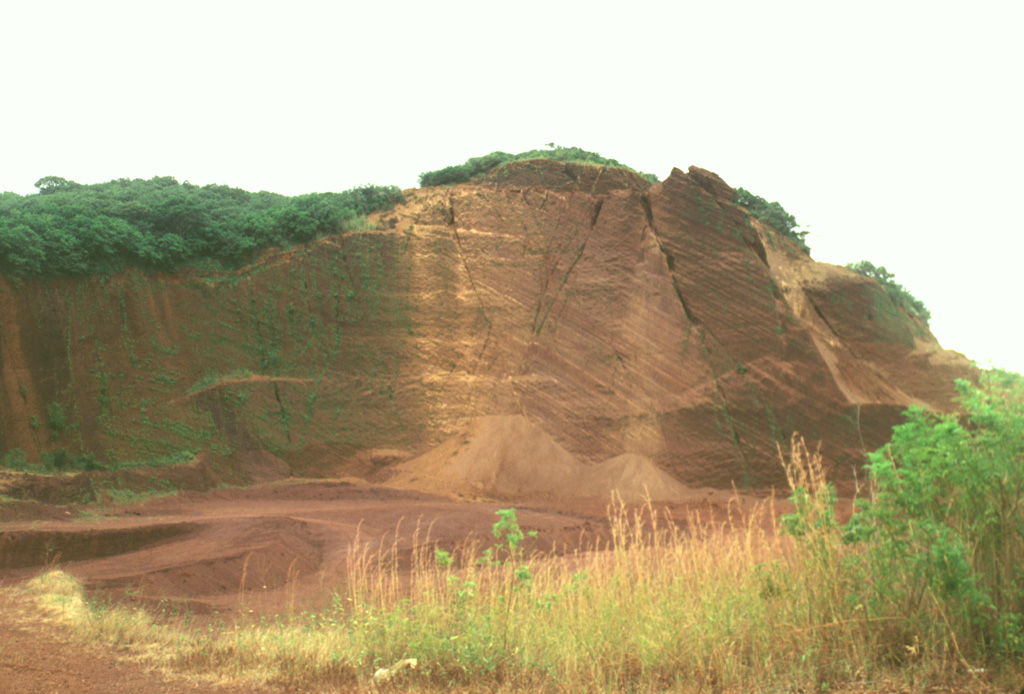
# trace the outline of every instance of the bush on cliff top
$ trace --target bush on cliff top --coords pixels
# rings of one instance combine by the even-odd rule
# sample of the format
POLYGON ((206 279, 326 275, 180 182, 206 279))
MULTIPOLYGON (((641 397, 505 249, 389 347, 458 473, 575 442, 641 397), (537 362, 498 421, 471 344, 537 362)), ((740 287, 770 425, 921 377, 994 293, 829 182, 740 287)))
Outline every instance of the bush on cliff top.
POLYGON ((350 226, 367 213, 390 208, 404 198, 395 186, 364 186, 339 193, 315 193, 290 197, 262 191, 254 193, 221 185, 196 186, 167 176, 148 179, 120 179, 100 184, 84 185, 49 175, 36 183, 38 194, 26 196, 9 193, 0 194, 0 271, 18 276, 111 272, 130 264, 164 271, 207 260, 231 266, 262 249, 305 242, 350 226))
MULTIPOLYGON (((625 169, 635 171, 617 161, 577 147, 560 147, 551 143, 544 149, 532 150, 516 154, 496 151, 486 155, 469 159, 463 164, 449 166, 438 170, 422 173, 419 178, 420 187, 426 187, 462 183, 485 174, 493 169, 511 162, 533 159, 545 159, 566 162, 591 164, 625 169)), ((653 184, 659 180, 652 174, 637 172, 642 177, 653 184)))
POLYGON ((797 230, 798 225, 793 215, 789 213, 777 202, 768 202, 763 198, 753 194, 743 188, 738 188, 735 193, 734 202, 746 208, 751 214, 775 229, 794 242, 803 250, 809 254, 810 248, 806 242, 807 230, 797 230))
POLYGON ((910 314, 919 317, 927 326, 931 316, 930 312, 921 300, 917 298, 902 285, 896 282, 894 274, 888 272, 884 266, 875 266, 869 261, 864 260, 854 263, 850 263, 846 265, 848 269, 878 281, 895 304, 910 314))

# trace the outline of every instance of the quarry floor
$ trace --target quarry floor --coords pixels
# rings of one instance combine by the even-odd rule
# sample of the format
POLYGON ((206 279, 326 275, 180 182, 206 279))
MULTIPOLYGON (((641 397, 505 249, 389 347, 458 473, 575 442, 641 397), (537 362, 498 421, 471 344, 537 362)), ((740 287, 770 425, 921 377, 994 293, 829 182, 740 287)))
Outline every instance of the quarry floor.
MULTIPOLYGON (((91 597, 202 619, 228 619, 240 613, 277 614, 324 606, 345 586, 348 557, 382 548, 395 554, 401 567, 408 567, 415 547, 434 546, 453 549, 474 538, 488 543, 496 510, 515 506, 522 529, 537 532, 532 549, 568 552, 608 538, 608 507, 600 501, 558 503, 558 499, 504 501, 460 500, 411 491, 339 481, 283 481, 256 487, 187 492, 119 506, 57 506, 7 501, 0 527, 0 692, 106 694, 129 692, 133 694, 270 694, 285 690, 220 685, 153 670, 112 648, 81 643, 39 610, 24 588, 25 582, 53 567, 79 578, 91 597)), ((750 510, 765 499, 726 491, 694 490, 691 497, 660 506, 677 522, 722 521, 750 510)))
MULTIPOLYGON (((130 692, 134 693, 277 691, 232 688, 199 683, 172 674, 152 672, 110 648, 77 644, 66 631, 39 612, 23 584, 50 569, 61 569, 81 581, 90 597, 196 619, 229 619, 241 613, 278 614, 326 606, 346 586, 349 557, 384 550, 397 558, 401 568, 409 568, 415 548, 438 546, 452 551, 474 540, 489 546, 497 509, 514 507, 523 530, 537 532, 526 550, 569 552, 609 538, 607 503, 599 501, 545 499, 506 501, 466 500, 346 481, 289 480, 251 487, 188 491, 126 505, 53 505, 5 500, 0 528, 0 692, 130 692)), ((702 490, 663 509, 681 524, 696 510, 708 518, 723 519, 759 501, 753 497, 734 497, 733 492, 702 490)))

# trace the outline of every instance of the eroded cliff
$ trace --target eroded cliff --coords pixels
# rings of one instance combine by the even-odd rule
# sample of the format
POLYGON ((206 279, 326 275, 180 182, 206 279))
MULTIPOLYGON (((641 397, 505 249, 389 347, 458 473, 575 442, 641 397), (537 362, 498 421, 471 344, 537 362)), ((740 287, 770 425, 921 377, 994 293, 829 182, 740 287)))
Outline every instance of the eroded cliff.
POLYGON ((287 461, 295 474, 379 475, 378 466, 426 453, 483 416, 522 416, 585 466, 626 455, 641 456, 686 485, 763 489, 783 482, 775 448, 795 431, 819 441, 839 485, 848 489, 863 453, 884 443, 903 408, 912 403, 951 408, 953 378, 970 376, 971 366, 961 355, 942 350, 925 326, 898 309, 874 280, 813 260, 732 203, 732 190, 715 174, 693 167, 653 186, 625 170, 529 160, 508 165, 469 185, 407 191, 407 203, 384 215, 380 230, 349 233, 269 254, 239 272, 125 273, 110 277, 0 283, 0 451, 23 450, 31 461, 52 450, 88 451, 102 461, 185 460, 201 451, 240 461, 267 449, 287 461))

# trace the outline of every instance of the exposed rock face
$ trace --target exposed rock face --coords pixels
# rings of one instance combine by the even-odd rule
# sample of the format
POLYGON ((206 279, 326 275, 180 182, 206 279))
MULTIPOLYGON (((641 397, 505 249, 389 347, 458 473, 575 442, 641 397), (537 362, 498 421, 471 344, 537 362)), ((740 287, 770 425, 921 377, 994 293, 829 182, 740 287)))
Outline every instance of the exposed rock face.
POLYGON ((762 488, 783 483, 775 446, 795 431, 819 441, 841 487, 852 484, 850 468, 887 439, 902 410, 912 402, 950 408, 954 378, 972 374, 966 358, 941 349, 927 328, 895 307, 877 283, 841 268, 817 263, 732 203, 732 190, 717 176, 701 169, 677 170, 655 187, 623 170, 537 161, 516 163, 469 185, 409 191, 407 204, 387 214, 389 229, 323 239, 306 247, 265 254, 258 263, 234 273, 122 274, 115 277, 0 285, 0 450, 21 449, 34 461, 47 449, 88 450, 104 460, 135 460, 179 455, 209 447, 221 455, 269 449, 300 473, 366 469, 366 450, 385 447, 420 456, 481 416, 523 416, 582 464, 596 464, 627 454, 643 457, 687 485, 762 488))

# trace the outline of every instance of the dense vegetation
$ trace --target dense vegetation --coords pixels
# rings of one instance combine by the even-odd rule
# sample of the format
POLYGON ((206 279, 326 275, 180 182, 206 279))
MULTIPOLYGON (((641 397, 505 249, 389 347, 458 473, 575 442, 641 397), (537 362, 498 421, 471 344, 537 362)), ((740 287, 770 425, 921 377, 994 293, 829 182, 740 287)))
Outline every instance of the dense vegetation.
MULTIPOLYGON (((472 158, 462 164, 450 166, 438 170, 422 173, 419 178, 419 182, 422 187, 457 184, 481 176, 498 167, 514 161, 534 159, 546 159, 567 162, 592 164, 634 170, 617 161, 577 147, 565 147, 555 146, 552 142, 547 149, 532 150, 516 154, 498 151, 479 157, 472 158)), ((657 183, 657 177, 652 174, 637 172, 645 179, 652 183, 657 183)))
POLYGON ((526 551, 531 534, 519 526, 513 509, 499 511, 490 548, 469 545, 447 552, 419 538, 419 551, 363 548, 348 555, 348 577, 328 609, 234 626, 193 627, 160 623, 143 611, 87 605, 73 579, 55 572, 35 581, 41 604, 73 626, 83 639, 131 648, 160 664, 212 673, 237 680, 284 682, 301 691, 326 686, 357 690, 377 670, 405 658, 418 658, 419 668, 401 673, 397 686, 418 691, 645 692, 893 690, 910 691, 1016 690, 1024 644, 1024 389, 1021 376, 998 372, 984 375, 979 386, 960 381, 962 415, 937 415, 913 408, 889 445, 870 455, 870 488, 850 524, 840 526, 835 517, 836 497, 817 454, 811 454, 796 437, 784 465, 796 510, 775 530, 770 516, 755 515, 717 527, 694 515, 682 529, 649 509, 614 508, 611 521, 612 542, 601 550, 567 557, 526 551))
POLYGON ((864 260, 854 263, 846 264, 847 268, 862 275, 872 278, 880 283, 895 304, 909 313, 918 317, 927 325, 930 320, 931 314, 922 301, 918 299, 902 285, 895 281, 895 276, 883 266, 876 267, 869 261, 864 260))
POLYGON ((949 635, 957 657, 974 662, 1007 660, 1019 662, 1024 655, 1024 376, 994 370, 983 374, 979 388, 965 381, 956 382, 966 419, 959 414, 938 415, 915 406, 905 413, 906 423, 895 428, 891 443, 870 455, 869 475, 875 489, 846 528, 846 539, 864 550, 853 557, 851 571, 861 570, 866 580, 857 588, 867 616, 891 615, 899 619, 902 629, 929 643, 942 642, 949 635))
POLYGON ((743 188, 737 188, 733 202, 746 208, 753 215, 796 243, 803 250, 809 253, 810 249, 806 242, 807 230, 798 230, 799 225, 793 216, 789 213, 777 202, 768 202, 763 198, 753 194, 743 188))
POLYGON ((221 185, 196 186, 167 177, 149 179, 120 179, 101 184, 85 185, 52 176, 37 181, 37 195, 0 194, 0 271, 21 276, 44 274, 81 274, 113 271, 130 264, 164 271, 201 262, 231 265, 251 257, 255 252, 268 247, 302 243, 358 224, 364 215, 393 206, 403 198, 397 187, 365 186, 340 193, 316 193, 292 197, 266 192, 253 193, 221 185))

